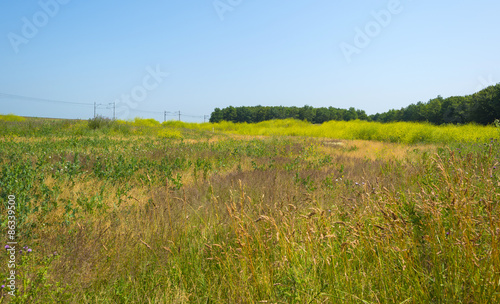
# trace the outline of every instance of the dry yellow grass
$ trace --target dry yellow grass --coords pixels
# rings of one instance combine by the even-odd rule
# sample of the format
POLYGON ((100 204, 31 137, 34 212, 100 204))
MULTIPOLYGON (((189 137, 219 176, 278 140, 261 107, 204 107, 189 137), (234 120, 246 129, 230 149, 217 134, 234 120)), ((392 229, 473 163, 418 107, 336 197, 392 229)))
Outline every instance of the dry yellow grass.
POLYGON ((23 227, 36 254, 19 267, 27 274, 19 291, 31 302, 100 303, 250 302, 289 303, 356 303, 362 300, 369 303, 434 302, 485 302, 499 299, 495 289, 500 264, 496 232, 500 227, 498 212, 498 176, 494 168, 500 149, 492 143, 487 146, 463 146, 452 150, 432 145, 409 145, 358 140, 334 140, 326 138, 289 137, 261 137, 218 134, 184 139, 166 140, 150 137, 107 136, 57 139, 29 139, 0 142, 3 157, 1 183, 11 191, 24 192, 32 207, 23 227), (33 180, 42 183, 23 188, 11 183, 11 179, 19 179, 18 185, 29 185, 33 180), (59 205, 55 210, 41 211, 55 201, 59 205), (17 155, 8 152, 13 150, 30 152, 17 155))

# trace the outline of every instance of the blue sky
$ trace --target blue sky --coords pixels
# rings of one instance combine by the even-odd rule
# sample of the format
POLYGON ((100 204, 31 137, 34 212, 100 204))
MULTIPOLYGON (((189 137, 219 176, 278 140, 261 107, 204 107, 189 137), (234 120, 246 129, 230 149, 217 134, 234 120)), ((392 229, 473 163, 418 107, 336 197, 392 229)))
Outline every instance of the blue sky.
POLYGON ((203 115, 209 115, 215 107, 269 105, 357 108, 372 114, 441 96, 466 95, 500 81, 500 42, 498 38, 500 1, 354 0, 264 1, 260 0, 144 1, 114 1, 42 0, 38 1, 1 1, 0 10, 0 113, 13 113, 18 115, 86 119, 93 116, 93 103, 103 104, 96 109, 99 115, 113 116, 109 104, 116 102, 118 118, 149 117, 163 121, 163 111, 169 111, 168 119, 178 118, 173 114, 180 110, 184 121, 203 121, 203 115), (16 97, 24 96, 83 104, 58 103, 16 97))

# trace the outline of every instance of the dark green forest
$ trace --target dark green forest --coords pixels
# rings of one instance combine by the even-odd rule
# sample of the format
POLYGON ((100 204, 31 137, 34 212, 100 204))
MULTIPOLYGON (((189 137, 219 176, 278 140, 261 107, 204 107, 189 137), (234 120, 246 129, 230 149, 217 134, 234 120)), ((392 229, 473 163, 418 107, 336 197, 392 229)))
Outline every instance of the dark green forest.
POLYGON ((437 125, 444 124, 464 124, 473 122, 484 125, 490 124, 500 117, 500 83, 468 96, 454 96, 446 98, 439 96, 426 102, 419 102, 398 110, 394 109, 384 113, 379 113, 372 115, 367 115, 365 111, 353 108, 343 109, 332 107, 315 108, 307 105, 300 107, 268 106, 236 107, 230 106, 222 109, 217 108, 211 113, 210 122, 216 122, 225 121, 255 123, 267 120, 293 118, 319 124, 327 121, 336 120, 346 121, 359 119, 368 121, 385 122, 403 121, 408 122, 429 122, 437 125))

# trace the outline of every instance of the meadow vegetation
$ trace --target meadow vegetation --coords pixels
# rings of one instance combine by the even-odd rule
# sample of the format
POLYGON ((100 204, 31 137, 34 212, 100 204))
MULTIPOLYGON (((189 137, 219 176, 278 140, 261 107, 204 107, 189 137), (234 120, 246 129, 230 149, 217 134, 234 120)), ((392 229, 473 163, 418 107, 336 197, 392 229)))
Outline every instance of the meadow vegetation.
POLYGON ((460 125, 451 124, 438 126, 428 123, 399 122, 385 123, 363 121, 359 120, 345 121, 331 121, 320 124, 312 124, 308 122, 294 119, 273 120, 250 124, 246 123, 221 122, 217 123, 188 123, 177 121, 168 121, 161 123, 153 119, 136 118, 130 121, 112 120, 100 116, 86 121, 79 120, 29 119, 25 121, 22 117, 10 115, 0 117, 0 136, 7 138, 24 137, 41 137, 50 136, 55 137, 88 136, 144 136, 181 139, 201 138, 215 134, 232 134, 250 136, 291 136, 357 140, 371 140, 394 143, 417 144, 421 143, 432 144, 439 144, 484 142, 492 138, 498 137, 500 128, 494 124, 486 126, 474 124, 460 125))
MULTIPOLYGON (((317 125, 291 120, 263 122, 259 124, 191 124, 172 121, 161 124, 153 120, 109 121, 100 117, 100 122, 35 119, 0 121, 0 217, 2 234, 7 235, 7 196, 16 195, 19 247, 30 246, 31 252, 18 253, 17 298, 9 297, 5 288, 0 291, 1 302, 10 303, 447 303, 496 303, 500 301, 500 173, 500 145, 497 128, 481 126, 436 126, 406 123, 384 124, 361 122, 333 122, 317 125)), ((0 281, 8 274, 7 262, 0 264, 0 281)))
POLYGON ((427 123, 397 122, 389 123, 369 122, 357 120, 353 121, 332 121, 321 124, 312 124, 302 121, 289 119, 285 120, 275 120, 262 122, 255 124, 242 124, 227 122, 223 122, 213 125, 215 129, 232 133, 248 135, 297 136, 343 139, 358 139, 410 144, 425 143, 439 143, 443 144, 460 142, 464 143, 471 142, 483 142, 499 135, 499 129, 494 126, 484 126, 472 124, 464 125, 447 125, 437 126, 427 123))

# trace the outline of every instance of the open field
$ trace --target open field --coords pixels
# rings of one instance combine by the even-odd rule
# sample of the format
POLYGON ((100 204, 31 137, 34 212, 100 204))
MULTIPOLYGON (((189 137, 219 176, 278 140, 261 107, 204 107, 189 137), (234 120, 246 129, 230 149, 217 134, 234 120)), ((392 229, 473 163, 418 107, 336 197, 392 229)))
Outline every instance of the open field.
MULTIPOLYGON (((159 123, 148 120, 110 123, 105 121, 95 129, 85 121, 10 120, 0 122, 0 214, 2 235, 7 236, 7 196, 16 196, 16 235, 19 247, 27 246, 33 251, 16 253, 17 297, 8 297, 6 288, 2 289, 0 302, 25 303, 420 303, 500 303, 500 167, 500 144, 496 127, 456 126, 435 127, 424 124, 372 124, 361 122, 314 125, 293 121, 274 121, 254 125, 159 123)), ((8 277, 6 252, 0 266, 0 279, 8 277)))
POLYGON ((357 139, 410 144, 427 143, 447 144, 456 143, 485 142, 500 135, 499 128, 491 125, 485 126, 473 124, 461 125, 455 125, 451 124, 438 126, 427 123, 418 123, 404 122, 384 123, 360 121, 332 121, 321 124, 313 124, 302 121, 290 119, 266 121, 254 124, 225 122, 215 123, 187 123, 176 121, 167 121, 161 124, 153 119, 137 119, 128 122, 119 120, 114 122, 103 119, 98 119, 89 127, 87 121, 75 120, 64 120, 25 118, 9 115, 0 115, 0 136, 7 137, 25 136, 36 137, 49 135, 58 137, 65 136, 94 136, 98 133, 109 136, 120 136, 141 135, 155 136, 163 138, 185 138, 205 136, 209 133, 260 136, 298 136, 353 140, 357 139))

